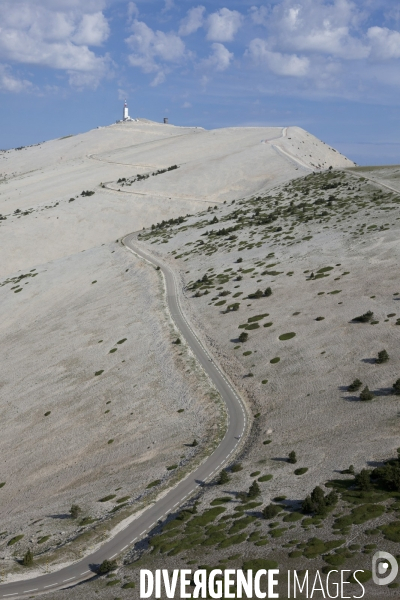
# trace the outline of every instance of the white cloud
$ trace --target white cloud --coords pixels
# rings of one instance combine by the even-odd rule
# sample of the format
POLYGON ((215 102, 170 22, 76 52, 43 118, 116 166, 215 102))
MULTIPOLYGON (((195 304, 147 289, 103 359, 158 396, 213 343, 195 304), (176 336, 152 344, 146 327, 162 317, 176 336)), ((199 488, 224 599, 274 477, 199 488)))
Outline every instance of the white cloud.
POLYGON ((108 39, 110 31, 108 23, 102 12, 96 12, 98 13, 84 15, 78 27, 77 33, 72 38, 76 44, 92 46, 97 46, 102 44, 108 39))
POLYGON ((264 64, 273 72, 281 76, 302 77, 306 76, 308 73, 310 65, 310 60, 306 57, 300 57, 295 54, 282 54, 282 53, 269 50, 267 43, 263 39, 256 38, 250 42, 249 46, 248 53, 255 62, 264 64))
POLYGON ((343 59, 359 59, 366 58, 369 53, 369 47, 355 34, 362 17, 355 4, 349 0, 338 0, 328 3, 324 0, 285 0, 274 7, 266 25, 272 39, 277 50, 284 51, 317 53, 339 57, 343 59))
POLYGON ((35 64, 65 71, 69 76, 70 83, 79 87, 87 85, 95 87, 108 72, 111 62, 108 55, 98 56, 88 48, 105 42, 109 35, 108 23, 101 10, 104 6, 103 0, 32 0, 2 0, 0 7, 0 58, 23 64, 35 64))
POLYGON ((253 22, 258 25, 265 25, 267 24, 267 20, 268 14, 269 12, 267 8, 263 6, 261 7, 252 6, 250 9, 250 15, 253 22))
POLYGON ((131 65, 141 67, 145 73, 159 70, 158 61, 177 63, 181 61, 185 55, 185 45, 181 38, 172 32, 170 33, 165 33, 161 31, 154 31, 144 23, 136 20, 132 25, 133 35, 126 39, 126 42, 133 52, 128 58, 131 65))
POLYGON ((227 42, 233 40, 243 21, 243 17, 239 12, 234 10, 232 11, 227 8, 222 8, 217 12, 210 14, 207 21, 208 27, 207 39, 212 41, 221 42, 227 42))
POLYGON ((182 106, 183 109, 188 109, 192 107, 192 104, 191 103, 186 101, 182 106))
POLYGON ((227 48, 223 44, 219 43, 213 43, 211 47, 212 47, 212 54, 206 59, 202 63, 204 66, 213 68, 217 71, 224 71, 229 67, 234 55, 233 53, 229 52, 227 48))
POLYGON ((32 84, 30 81, 23 79, 18 79, 12 75, 9 68, 3 65, 0 65, 0 90, 16 93, 22 92, 32 88, 32 84))
POLYGON ((371 44, 371 57, 378 60, 386 60, 396 58, 400 58, 400 32, 386 28, 375 26, 368 29, 367 36, 371 44))
POLYGON ((186 36, 196 32, 199 28, 203 26, 204 22, 204 17, 205 7, 200 5, 189 10, 185 18, 181 20, 179 31, 179 35, 186 36))
POLYGON ((139 14, 139 10, 135 2, 129 2, 128 4, 128 8, 127 12, 128 16, 128 22, 129 24, 134 20, 132 19, 138 18, 139 14))
POLYGON ((163 9, 162 11, 163 13, 167 12, 172 9, 175 8, 174 0, 165 0, 165 4, 163 9))
POLYGON ((153 87, 155 87, 163 83, 165 83, 164 82, 166 78, 166 74, 164 71, 160 70, 152 81, 150 85, 153 87))

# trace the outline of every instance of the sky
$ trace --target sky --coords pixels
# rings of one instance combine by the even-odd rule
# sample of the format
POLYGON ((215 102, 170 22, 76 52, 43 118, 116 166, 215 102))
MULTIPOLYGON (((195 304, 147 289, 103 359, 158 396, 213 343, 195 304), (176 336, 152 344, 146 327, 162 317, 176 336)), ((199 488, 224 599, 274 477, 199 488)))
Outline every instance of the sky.
POLYGON ((0 0, 0 149, 28 145, 110 124, 122 116, 123 100, 127 99, 131 116, 160 121, 166 116, 172 124, 201 126, 208 129, 232 126, 300 126, 333 146, 360 164, 400 164, 400 3, 396 0, 215 0, 211 1, 171 0, 0 0))

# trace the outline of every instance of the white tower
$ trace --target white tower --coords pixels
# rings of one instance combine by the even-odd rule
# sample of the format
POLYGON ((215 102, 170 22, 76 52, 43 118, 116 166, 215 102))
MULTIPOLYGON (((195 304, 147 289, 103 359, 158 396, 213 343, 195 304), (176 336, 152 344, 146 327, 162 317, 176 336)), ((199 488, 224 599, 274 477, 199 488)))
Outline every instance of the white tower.
POLYGON ((123 120, 129 120, 128 108, 126 100, 125 100, 124 104, 123 113, 123 120))

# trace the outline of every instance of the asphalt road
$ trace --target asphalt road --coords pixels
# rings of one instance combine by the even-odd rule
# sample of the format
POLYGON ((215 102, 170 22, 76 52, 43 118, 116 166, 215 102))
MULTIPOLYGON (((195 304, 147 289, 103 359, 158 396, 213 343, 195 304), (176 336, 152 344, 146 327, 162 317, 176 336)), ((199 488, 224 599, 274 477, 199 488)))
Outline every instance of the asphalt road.
POLYGON ((94 567, 106 559, 113 559, 133 545, 142 538, 161 520, 165 519, 169 513, 176 511, 192 495, 196 492, 198 487, 211 478, 223 468, 242 441, 246 428, 246 412, 242 401, 218 366, 213 362, 207 350, 203 347, 181 309, 175 276, 170 268, 138 246, 135 234, 130 234, 123 239, 126 247, 139 256, 160 267, 165 281, 168 307, 175 323, 194 355, 217 389, 226 405, 228 416, 228 427, 223 440, 213 453, 193 472, 150 507, 139 517, 111 540, 102 545, 100 549, 82 560, 56 572, 31 579, 0 585, 0 598, 25 598, 64 588, 91 578, 95 575, 94 567))

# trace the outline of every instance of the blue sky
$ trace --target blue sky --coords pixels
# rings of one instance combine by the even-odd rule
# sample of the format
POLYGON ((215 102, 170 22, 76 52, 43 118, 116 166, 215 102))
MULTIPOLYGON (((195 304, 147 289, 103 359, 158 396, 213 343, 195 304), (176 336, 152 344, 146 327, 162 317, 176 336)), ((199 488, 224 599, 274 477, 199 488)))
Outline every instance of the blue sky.
POLYGON ((207 128, 250 125, 300 125, 362 164, 400 163, 400 4, 392 0, 254 0, 244 1, 138 0, 134 2, 123 0, 1 0, 0 12, 0 149, 26 145, 108 124, 121 117, 123 98, 128 98, 131 116, 161 121, 167 115, 173 124, 202 126, 207 128))

